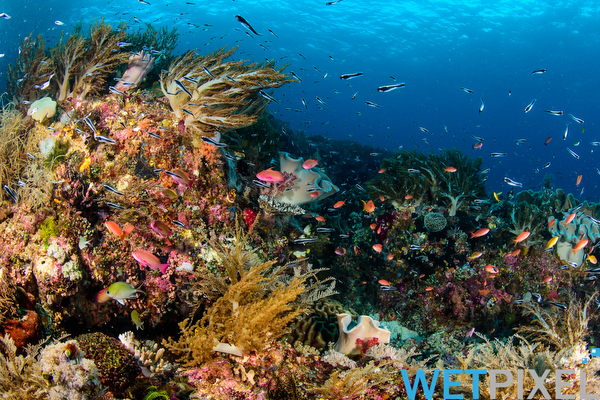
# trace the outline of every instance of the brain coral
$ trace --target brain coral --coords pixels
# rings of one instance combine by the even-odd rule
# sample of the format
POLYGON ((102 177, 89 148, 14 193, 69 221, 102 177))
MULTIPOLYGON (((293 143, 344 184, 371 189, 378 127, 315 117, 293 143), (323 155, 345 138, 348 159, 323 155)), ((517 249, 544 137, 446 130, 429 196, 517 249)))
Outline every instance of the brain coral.
POLYGON ((446 226, 447 222, 445 217, 440 213, 435 212, 431 212, 424 216, 424 225, 426 229, 430 232, 437 232, 443 230, 446 226))
MULTIPOLYGON (((325 349, 328 342, 335 342, 339 336, 338 324, 336 315, 349 312, 338 302, 329 298, 325 298, 319 300, 312 305, 304 315, 300 317, 292 324, 290 336, 292 343, 298 341, 305 345, 308 345, 318 349, 325 349)), ((352 315, 356 317, 357 313, 351 310, 352 315)))

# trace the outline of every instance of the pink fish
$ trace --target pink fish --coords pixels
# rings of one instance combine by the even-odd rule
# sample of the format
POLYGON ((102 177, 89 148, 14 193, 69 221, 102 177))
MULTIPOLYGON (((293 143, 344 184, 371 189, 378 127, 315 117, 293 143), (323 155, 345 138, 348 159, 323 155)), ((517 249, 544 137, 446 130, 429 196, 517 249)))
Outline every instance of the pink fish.
POLYGON ((473 335, 475 331, 475 327, 471 328, 467 333, 466 331, 465 337, 468 338, 472 337, 472 335, 473 335))
POLYGON ((171 171, 166 171, 165 169, 165 173, 170 176, 177 183, 185 186, 189 186, 191 184, 191 180, 188 174, 184 171, 180 169, 174 169, 171 171))
POLYGON ((473 149, 481 149, 483 145, 483 143, 482 142, 478 142, 473 145, 473 149))
POLYGON ((302 165, 303 168, 308 170, 318 165, 318 160, 310 159, 305 161, 304 162, 302 165))
POLYGON ((284 181, 284 177, 282 173, 281 172, 272 170, 272 168, 268 169, 258 173, 256 176, 259 180, 266 182, 272 182, 279 183, 284 181))
POLYGON ((170 265, 168 264, 161 264, 159 259, 155 255, 150 252, 142 250, 139 250, 132 253, 132 255, 137 262, 140 263, 141 267, 148 267, 152 269, 159 269, 164 274, 170 265))
POLYGON ((114 86, 121 91, 126 91, 135 87, 138 85, 154 65, 154 58, 147 53, 146 54, 142 51, 129 57, 129 62, 128 67, 118 83, 114 86))
POLYGON ((163 238, 167 238, 171 233, 170 228, 163 222, 159 220, 155 220, 150 223, 150 226, 153 231, 158 235, 163 238))

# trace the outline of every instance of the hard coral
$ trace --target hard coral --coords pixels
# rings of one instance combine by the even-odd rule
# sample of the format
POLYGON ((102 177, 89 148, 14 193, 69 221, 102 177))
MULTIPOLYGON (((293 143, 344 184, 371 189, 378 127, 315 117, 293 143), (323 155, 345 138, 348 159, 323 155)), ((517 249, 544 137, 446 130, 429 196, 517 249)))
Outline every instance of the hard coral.
POLYGON ((122 393, 135 382, 135 380, 141 371, 135 358, 129 352, 119 341, 101 333, 91 333, 78 336, 76 340, 86 357, 94 361, 100 375, 100 381, 116 394, 122 393))

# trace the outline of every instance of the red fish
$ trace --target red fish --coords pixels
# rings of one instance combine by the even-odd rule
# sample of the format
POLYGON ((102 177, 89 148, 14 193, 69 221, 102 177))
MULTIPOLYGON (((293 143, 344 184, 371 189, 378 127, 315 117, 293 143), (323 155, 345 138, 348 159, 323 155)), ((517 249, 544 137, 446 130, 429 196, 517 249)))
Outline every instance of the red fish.
POLYGON ((150 226, 153 231, 158 235, 163 238, 167 238, 171 233, 170 229, 164 222, 157 220, 150 222, 150 226))
POLYGON ((567 225, 573 221, 576 215, 577 214, 573 213, 569 215, 564 223, 564 225, 567 225))
POLYGON ((488 228, 483 228, 471 233, 471 238, 476 238, 484 236, 489 233, 490 229, 488 228))
POLYGON ((579 241, 572 250, 573 253, 575 253, 580 250, 584 248, 589 242, 587 239, 583 239, 579 241))
POLYGON ((345 200, 340 201, 336 202, 333 206, 333 208, 337 208, 336 209, 341 207, 345 205, 345 200))
POLYGON ((363 203, 363 211, 368 212, 366 213, 371 213, 375 210, 375 206, 372 200, 370 200, 367 202, 361 200, 363 203))
POLYGON ((305 161, 304 162, 302 165, 303 168, 307 170, 311 169, 318 165, 318 160, 310 159, 309 159, 305 161))
POLYGON ((374 250, 378 253, 380 253, 382 250, 382 245, 380 244, 376 244, 372 246, 373 250, 374 250))
POLYGON ((483 145, 483 142, 478 142, 472 145, 473 149, 481 149, 483 145))
POLYGON ((281 172, 272 170, 272 168, 268 169, 258 173, 256 176, 259 180, 266 182, 272 182, 279 183, 284 181, 284 177, 282 173, 281 172))
POLYGON ((148 267, 152 269, 158 269, 164 274, 170 265, 171 264, 161 264, 159 259, 155 255, 150 252, 143 250, 139 250, 132 253, 132 255, 137 262, 140 263, 141 267, 148 267))
POLYGON ((529 237, 530 233, 529 231, 525 231, 518 235, 516 239, 514 239, 515 245, 525 240, 529 237))
POLYGON ((454 167, 450 166, 444 169, 445 172, 452 173, 456 172, 458 170, 454 167))

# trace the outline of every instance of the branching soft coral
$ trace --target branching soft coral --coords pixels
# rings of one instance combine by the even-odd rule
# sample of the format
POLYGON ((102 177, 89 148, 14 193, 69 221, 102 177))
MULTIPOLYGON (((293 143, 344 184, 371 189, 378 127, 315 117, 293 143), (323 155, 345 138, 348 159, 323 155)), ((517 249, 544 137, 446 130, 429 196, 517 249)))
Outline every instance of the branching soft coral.
POLYGON ((542 308, 537 302, 529 302, 523 303, 524 314, 533 317, 531 325, 526 325, 519 328, 518 332, 530 336, 534 342, 540 342, 554 349, 558 349, 571 348, 584 342, 584 338, 588 333, 588 323, 591 317, 591 303, 597 297, 594 295, 589 297, 585 303, 581 303, 571 297, 567 310, 552 308, 542 308))
POLYGON ((372 195, 383 195, 387 198, 399 202, 404 202, 405 196, 410 195, 416 204, 421 203, 428 194, 431 199, 446 203, 450 216, 454 216, 457 210, 470 201, 474 199, 485 195, 484 182, 479 173, 482 162, 482 158, 472 159, 456 149, 449 149, 441 154, 432 154, 427 155, 413 151, 403 151, 397 158, 385 160, 382 166, 386 168, 386 172, 369 183, 369 189, 372 195), (457 168, 455 172, 445 171, 449 167, 457 168))
POLYGON ((470 158, 457 149, 447 149, 443 154, 430 154, 430 160, 431 168, 440 182, 438 190, 431 190, 433 197, 446 200, 450 217, 456 215, 456 211, 466 202, 469 202, 485 194, 484 182, 478 174, 483 161, 481 157, 474 159, 470 158), (453 166, 457 171, 449 173, 446 169, 453 166))
POLYGON ((275 266, 273 261, 261 262, 254 250, 248 250, 247 236, 238 227, 233 238, 229 242, 212 240, 209 244, 212 254, 219 262, 222 271, 207 275, 204 283, 200 285, 200 290, 210 297, 217 299, 199 322, 193 323, 189 319, 179 324, 183 334, 177 343, 171 340, 165 344, 174 352, 180 355, 187 366, 194 367, 210 359, 215 351, 225 351, 234 354, 250 351, 264 351, 271 343, 287 333, 288 324, 307 309, 308 305, 321 298, 334 294, 335 281, 331 278, 320 280, 316 275, 324 269, 312 270, 311 265, 305 265, 305 260, 300 260, 291 265, 275 266))
POLYGON ((42 365, 36 360, 40 347, 38 346, 28 348, 26 356, 17 355, 17 349, 12 339, 8 335, 4 337, 0 337, 0 398, 14 400, 47 399, 47 395, 48 382, 42 378, 42 365))
POLYGON ((73 33, 66 40, 63 32, 58 43, 51 51, 52 59, 55 64, 56 81, 58 86, 57 100, 64 100, 71 96, 81 100, 90 94, 96 94, 105 89, 105 84, 109 75, 114 72, 117 66, 127 62, 128 54, 120 51, 118 43, 122 41, 125 36, 124 30, 127 24, 121 23, 116 31, 109 25, 102 20, 91 23, 89 37, 81 35, 81 27, 76 27, 73 33))
POLYGON ((242 61, 225 61, 237 48, 227 50, 223 48, 205 56, 198 56, 195 51, 190 51, 174 61, 168 71, 161 73, 161 87, 178 119, 185 119, 185 128, 198 140, 200 136, 212 136, 215 129, 222 131, 239 128, 253 124, 261 114, 268 102, 259 92, 278 87, 294 80, 282 72, 284 68, 276 69, 272 63, 246 63, 242 61))
POLYGON ((9 64, 7 70, 7 86, 8 92, 19 107, 24 107, 23 100, 31 102, 44 96, 36 86, 41 85, 49 78, 53 71, 53 67, 50 59, 46 58, 45 49, 45 42, 40 34, 35 37, 31 34, 21 42, 20 51, 15 64, 9 64))
MULTIPOLYGON (((25 164, 24 160, 20 156, 24 150, 25 139, 23 125, 23 118, 20 112, 16 110, 14 104, 11 103, 0 110, 0 187, 7 185, 14 189, 16 180, 17 180, 20 172, 25 164)), ((4 201, 12 202, 14 200, 7 195, 5 190, 0 190, 0 204, 4 201)))
POLYGON ((212 358, 214 351, 229 347, 228 352, 235 354, 247 351, 263 351, 273 342, 285 334, 287 325, 294 319, 306 310, 294 301, 304 292, 306 276, 295 276, 287 286, 283 283, 275 284, 280 280, 283 270, 273 268, 273 262, 269 261, 254 267, 236 283, 231 285, 223 296, 216 301, 199 322, 193 323, 188 318, 180 324, 182 335, 178 342, 170 341, 165 343, 173 352, 179 355, 186 366, 196 367, 212 358), (274 290, 267 292, 264 287, 275 286, 274 290), (230 346, 223 346, 226 342, 230 346))

